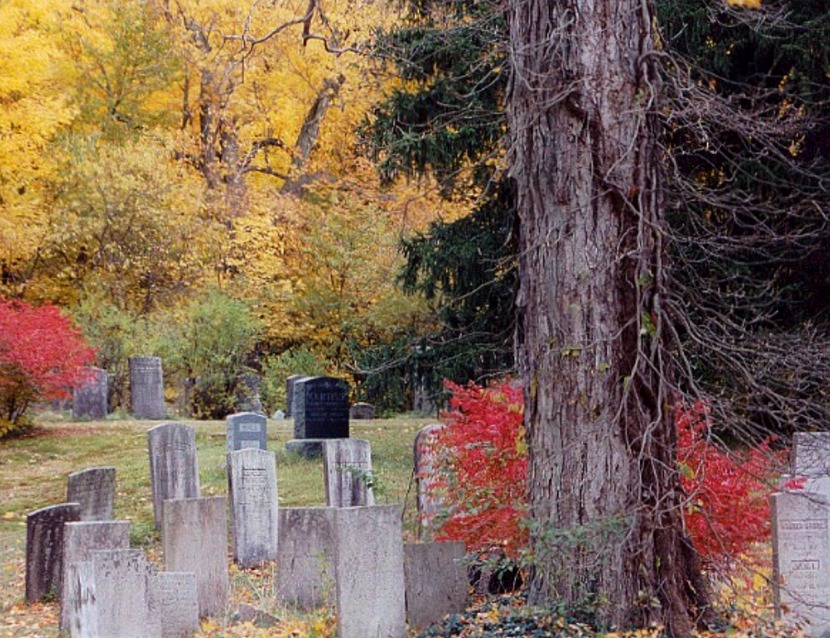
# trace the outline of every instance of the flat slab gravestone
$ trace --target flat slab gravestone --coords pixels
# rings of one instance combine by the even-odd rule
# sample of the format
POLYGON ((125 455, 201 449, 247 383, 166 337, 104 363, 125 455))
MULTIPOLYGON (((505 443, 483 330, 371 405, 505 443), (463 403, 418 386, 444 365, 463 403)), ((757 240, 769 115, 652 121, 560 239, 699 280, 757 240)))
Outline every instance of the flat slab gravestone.
POLYGON ((73 419, 104 419, 108 414, 108 374, 105 369, 94 367, 90 367, 86 369, 88 375, 83 384, 73 388, 73 401, 72 405, 73 419))
POLYGON ((83 603, 76 598, 84 590, 71 586, 71 568, 76 563, 91 563, 93 557, 92 552, 97 550, 118 549, 129 549, 130 540, 129 535, 130 525, 129 521, 98 521, 96 522, 67 522, 64 527, 64 549, 62 587, 60 613, 60 629, 67 632, 73 623, 72 615, 84 608, 83 603))
POLYGON ((80 521, 98 521, 111 520, 113 516, 115 493, 116 468, 111 466, 90 468, 70 474, 67 480, 67 502, 76 502, 80 504, 80 521))
POLYGON ((76 503, 65 503, 40 509, 28 514, 26 520, 27 533, 26 540, 25 595, 26 602, 34 602, 51 595, 59 598, 61 594, 63 571, 64 523, 78 521, 80 516, 80 505, 76 503))
POLYGON ((309 508, 279 508, 279 535, 276 579, 275 586, 277 599, 288 605, 306 609, 322 606, 334 606, 334 508, 313 507, 309 508))
POLYGON ((351 420, 371 420, 375 419, 375 408, 372 404, 364 402, 359 402, 351 405, 349 415, 351 420))
POLYGON ((323 467, 326 498, 326 504, 331 507, 374 506, 373 491, 371 485, 372 480, 371 449, 369 441, 356 439, 332 439, 323 442, 323 467))
POLYGON ((830 475, 830 432, 795 432, 793 438, 793 475, 804 477, 814 477, 830 475))
POLYGON ((267 450, 267 419, 264 415, 253 412, 244 412, 231 415, 226 418, 227 448, 228 453, 247 448, 257 448, 263 450, 267 450))
POLYGON ((438 436, 446 427, 440 423, 433 423, 425 426, 419 430, 415 437, 413 448, 414 470, 417 497, 416 502, 419 522, 418 537, 428 539, 432 537, 435 518, 443 510, 443 501, 441 491, 437 482, 439 469, 439 465, 435 443, 438 436))
POLYGON ((166 418, 167 412, 164 400, 164 389, 161 357, 129 357, 131 408, 133 416, 138 419, 161 420, 166 418))
POLYGON ((830 535, 828 531, 828 515, 830 504, 817 495, 801 492, 774 493, 770 498, 773 533, 773 578, 776 615, 786 621, 796 623, 809 622, 804 632, 817 638, 830 631, 830 535))
POLYGON ((92 552, 97 632, 100 637, 137 638, 160 638, 160 626, 158 612, 155 608, 153 588, 154 571, 143 550, 125 549, 97 550, 92 552))
POLYGON ((406 590, 406 603, 407 617, 410 629, 415 628, 419 631, 440 620, 447 615, 461 612, 467 607, 468 591, 467 571, 464 565, 465 545, 463 541, 449 541, 447 542, 415 543, 404 543, 404 559, 406 590))
POLYGON ((292 410, 294 394, 294 383, 303 377, 303 375, 291 375, 285 380, 286 390, 286 408, 284 414, 286 418, 292 417, 292 410))
POLYGON ((278 498, 275 453, 265 450, 250 448, 229 453, 228 458, 233 547, 234 560, 241 566, 250 567, 277 559, 278 529, 278 498))
POLYGON ((168 500, 164 502, 162 538, 165 571, 182 572, 192 572, 196 575, 200 616, 224 615, 228 597, 227 523, 226 513, 227 500, 224 496, 179 500, 168 500))
POLYGON ((184 638, 190 636, 200 628, 197 581, 194 572, 172 572, 162 571, 155 575, 157 587, 158 605, 161 621, 161 638, 184 638))
POLYGON ((338 638, 363 638, 379 636, 386 638, 406 638, 405 611, 405 581, 404 577, 401 509, 397 506, 377 506, 335 509, 335 582, 338 638))
POLYGON ((200 497, 198 464, 194 428, 188 425, 179 423, 166 423, 147 430, 148 439, 151 485, 153 497, 153 504, 156 527, 160 529, 163 513, 163 504, 165 500, 196 498, 200 497))
POLYGON ((332 377, 319 376, 303 378, 295 382, 292 412, 294 419, 294 439, 308 439, 349 438, 349 418, 348 385, 345 380, 332 377))

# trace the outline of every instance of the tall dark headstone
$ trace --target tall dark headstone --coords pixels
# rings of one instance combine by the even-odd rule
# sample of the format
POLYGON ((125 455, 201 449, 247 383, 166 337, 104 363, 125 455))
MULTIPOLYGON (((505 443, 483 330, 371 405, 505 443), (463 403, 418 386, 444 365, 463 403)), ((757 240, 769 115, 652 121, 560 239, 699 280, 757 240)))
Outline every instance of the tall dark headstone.
POLYGON ((226 418, 227 448, 228 453, 248 448, 253 448, 267 450, 267 420, 264 415, 253 412, 244 412, 231 415, 226 418))
POLYGON ((73 419, 77 420, 86 418, 99 420, 106 418, 108 411, 108 374, 106 370, 95 367, 87 368, 88 375, 82 384, 73 388, 73 419))
POLYGON ((292 414, 294 391, 294 383, 303 377, 303 375, 291 375, 285 380, 286 388, 286 401, 285 418, 291 418, 292 414))
POLYGON ((64 535, 64 523, 78 521, 80 516, 80 505, 76 503, 66 503, 39 509, 27 515, 25 586, 26 602, 33 602, 48 596, 60 596, 62 587, 64 535))
POLYGON ((114 466, 89 468, 69 475, 67 481, 67 502, 76 502, 80 504, 80 521, 103 521, 112 519, 114 506, 116 469, 114 466))
POLYGON ((170 499, 178 499, 195 498, 199 497, 199 476, 194 428, 185 424, 177 423, 166 423, 147 430, 148 438, 151 483, 156 526, 160 528, 163 511, 163 501, 170 499))
POLYGON ((293 416, 294 420, 294 438, 299 439, 309 439, 349 438, 349 416, 348 385, 345 380, 332 377, 319 376, 301 379, 294 384, 293 416))
POLYGON ((131 405, 133 416, 138 419, 159 420, 166 418, 166 408, 164 400, 164 389, 161 357, 129 357, 131 405))

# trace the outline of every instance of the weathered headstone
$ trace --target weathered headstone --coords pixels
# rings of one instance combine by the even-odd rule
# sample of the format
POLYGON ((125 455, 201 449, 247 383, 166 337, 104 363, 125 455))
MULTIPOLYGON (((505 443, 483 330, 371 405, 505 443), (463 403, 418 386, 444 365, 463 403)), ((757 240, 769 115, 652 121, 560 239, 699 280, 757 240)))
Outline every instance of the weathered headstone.
POLYGON ((80 504, 80 521, 103 521, 112 519, 114 506, 116 468, 111 466, 90 468, 70 474, 67 480, 67 502, 76 502, 80 504))
POLYGON ((64 549, 60 622, 60 629, 67 631, 73 622, 72 614, 84 608, 85 603, 74 598, 85 590, 72 587, 71 567, 77 563, 91 563, 93 557, 92 552, 96 550, 119 549, 128 549, 130 540, 129 535, 130 521, 96 521, 94 522, 67 522, 64 527, 64 549))
POLYGON ((90 560, 72 563, 67 570, 67 578, 64 584, 69 589, 66 603, 72 606, 66 610, 69 621, 68 630, 72 638, 102 638, 97 631, 97 611, 94 580, 94 563, 90 560))
POLYGON ((294 439, 308 439, 349 438, 349 418, 348 385, 345 380, 331 377, 320 376, 301 379, 294 384, 294 396, 292 408, 292 414, 294 418, 294 439))
POLYGON ((378 506, 335 509, 335 571, 338 638, 363 638, 378 636, 386 638, 402 638, 406 637, 403 553, 401 511, 398 506, 378 506))
POLYGON ((313 507, 309 508, 279 508, 279 535, 276 580, 276 594, 278 599, 288 605, 308 609, 319 606, 334 605, 334 508, 313 507))
POLYGON ((192 572, 196 575, 200 616, 224 614, 228 596, 228 585, 226 497, 209 497, 179 500, 165 500, 164 508, 162 537, 165 571, 192 572))
POLYGON ((72 405, 73 419, 77 420, 85 418, 94 419, 104 419, 108 413, 108 374, 106 370, 91 366, 87 371, 87 376, 83 384, 73 388, 73 401, 72 405))
POLYGON ((830 507, 828 501, 816 495, 802 492, 785 492, 773 494, 770 498, 773 533, 773 578, 776 615, 793 624, 809 623, 804 629, 806 634, 818 638, 830 632, 830 535, 828 531, 828 514, 830 507))
POLYGON ((158 605, 161 621, 161 638, 185 638, 199 629, 200 625, 196 576, 191 572, 169 572, 163 571, 156 574, 158 605))
POLYGON ((326 504, 331 507, 370 506, 374 504, 372 485, 371 447, 369 441, 356 439, 332 439, 323 442, 323 467, 326 498, 326 504))
POLYGON ((303 377, 303 375, 291 375, 285 380, 286 388, 286 405, 285 414, 286 418, 292 417, 292 413, 294 393, 294 383, 303 377))
POLYGON ((138 419, 159 420, 166 418, 166 408, 164 400, 164 391, 162 365, 161 357, 129 357, 131 409, 133 416, 138 419))
POLYGON ((228 459, 234 559, 240 566, 247 567, 253 566, 277 559, 278 529, 278 500, 275 456, 273 452, 259 449, 250 448, 228 453, 228 459))
POLYGON ((463 541, 449 541, 426 543, 405 543, 404 548, 404 558, 406 589, 406 608, 409 627, 420 631, 435 622, 439 621, 447 614, 460 613, 466 608, 468 595, 467 573, 463 563, 465 555, 465 545, 463 541))
POLYGON ((439 473, 436 445, 437 436, 444 430, 445 426, 439 423, 433 423, 425 426, 419 430, 415 437, 413 449, 414 463, 414 473, 416 484, 417 497, 416 501, 419 522, 418 531, 418 537, 431 538, 436 516, 440 513, 443 507, 441 491, 438 484, 439 473))
POLYGON ((64 523, 80 520, 80 505, 76 503, 65 503, 40 509, 28 514, 26 521, 27 531, 26 542, 25 594, 26 602, 33 602, 50 595, 59 597, 61 593, 63 570, 64 523))
POLYGON ((375 419, 375 408, 372 404, 364 402, 358 402, 351 405, 349 415, 351 420, 370 420, 375 419))
POLYGON ((232 452, 246 448, 257 448, 263 450, 267 450, 267 420, 264 415, 253 412, 244 412, 231 415, 226 418, 227 452, 232 452))
POLYGON ((152 489, 154 514, 157 528, 161 526, 164 500, 195 498, 199 497, 199 475, 194 428, 185 424, 175 423, 166 423, 147 430, 149 451, 151 485, 152 489))
POLYGON ((131 638, 160 638, 160 625, 157 612, 154 608, 152 581, 155 575, 144 551, 129 549, 92 551, 92 559, 94 576, 95 616, 98 634, 101 638, 108 637, 131 638))
POLYGON ((793 459, 792 466, 794 475, 798 477, 814 477, 830 475, 830 432, 795 432, 793 438, 793 459))
POLYGON ((237 388, 236 405, 237 409, 241 412, 248 412, 263 413, 263 408, 260 393, 261 379, 258 375, 251 373, 243 375, 237 388))

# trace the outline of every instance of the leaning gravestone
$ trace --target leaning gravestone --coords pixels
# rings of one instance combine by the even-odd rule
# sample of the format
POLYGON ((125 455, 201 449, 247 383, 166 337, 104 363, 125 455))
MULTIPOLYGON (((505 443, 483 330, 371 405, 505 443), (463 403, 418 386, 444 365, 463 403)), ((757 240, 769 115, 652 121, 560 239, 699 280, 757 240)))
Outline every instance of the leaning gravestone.
POLYGON ((294 395, 294 383, 303 377, 303 375, 291 375, 285 380, 286 388, 286 409, 284 413, 286 418, 290 418, 292 415, 292 407, 294 395))
POLYGON ((337 630, 338 638, 363 638, 379 636, 386 638, 402 638, 406 637, 403 553, 401 510, 398 506, 378 506, 335 509, 335 566, 337 630))
POLYGON ((265 450, 249 448, 229 453, 228 459, 234 559, 241 567, 250 567, 277 559, 278 527, 278 503, 275 453, 265 450))
POLYGON ((138 419, 159 420, 166 418, 166 408, 164 400, 164 391, 162 367, 162 360, 158 357, 129 357, 131 408, 133 416, 138 419))
POLYGON ((64 523, 78 521, 80 516, 80 505, 76 503, 65 503, 40 509, 27 515, 26 522, 27 531, 26 540, 25 595, 26 602, 34 602, 50 595, 60 597, 62 585, 63 569, 64 523))
POLYGON ((103 521, 112 519, 114 506, 116 467, 103 467, 89 468, 69 475, 67 481, 67 502, 76 502, 80 504, 80 521, 103 521))
POLYGON ((97 419, 104 419, 108 413, 108 374, 106 370, 91 366, 88 370, 88 377, 82 385, 73 388, 73 402, 72 407, 73 419, 77 420, 82 418, 97 419))
POLYGON ((96 522, 67 522, 64 527, 64 549, 61 604, 60 609, 60 630, 68 631, 73 623, 73 615, 83 608, 83 602, 76 598, 81 595, 81 590, 72 586, 70 573, 74 564, 92 561, 92 551, 111 549, 129 549, 129 521, 98 521, 96 522))
POLYGON ((465 556, 465 543, 461 541, 426 543, 405 543, 404 548, 404 559, 406 587, 406 607, 409 626, 420 631, 431 624, 439 621, 447 614, 461 613, 466 607, 468 595, 467 573, 463 563, 465 556))
POLYGON ((364 402, 358 402, 352 405, 351 404, 349 415, 351 420, 373 420, 375 417, 375 408, 372 404, 364 402))
POLYGON ((170 499, 198 498, 199 494, 199 477, 194 427, 179 423, 166 423, 147 430, 150 465, 150 474, 156 527, 160 528, 163 511, 163 501, 170 499))
POLYGON ((227 449, 228 453, 247 448, 257 448, 263 450, 267 450, 267 420, 264 415, 253 412, 244 412, 231 415, 226 418, 227 449))
POLYGON ((808 622, 805 633, 816 638, 826 635, 830 630, 830 540, 828 532, 828 514, 830 507, 828 501, 817 495, 804 492, 783 492, 774 494, 770 498, 773 529, 773 578, 776 615, 786 621, 799 624, 808 622))
POLYGON ((156 574, 159 613, 161 618, 161 638, 184 638, 190 636, 200 628, 197 584, 195 574, 190 572, 169 572, 163 571, 156 574))
POLYGON ((323 467, 326 498, 326 504, 331 507, 370 506, 374 504, 372 485, 371 449, 369 441, 356 439, 334 439, 323 442, 323 467))
POLYGON ((97 635, 101 637, 136 638, 161 638, 158 611, 155 607, 154 594, 154 571, 143 550, 115 549, 113 550, 97 550, 92 552, 95 604, 95 614, 97 635))
POLYGON ((309 508, 279 508, 279 518, 278 567, 275 586, 277 598, 284 604, 306 609, 333 604, 334 582, 334 515, 336 511, 332 508, 313 507, 309 508))
POLYGON ((438 479, 439 465, 437 457, 436 441, 440 433, 445 429, 445 425, 438 423, 433 423, 425 426, 419 430, 415 437, 413 449, 414 463, 414 472, 417 496, 416 500, 419 523, 418 530, 418 537, 431 538, 433 530, 435 519, 443 508, 443 501, 438 479))
POLYGON ((289 451, 298 452, 306 456, 316 456, 322 454, 322 439, 349 438, 349 418, 348 385, 345 380, 331 377, 304 377, 294 383, 294 395, 292 409, 294 420, 294 440, 288 442, 286 446, 289 451))
POLYGON ((164 508, 162 537, 165 571, 192 572, 196 575, 200 616, 220 615, 224 613, 228 597, 228 585, 226 497, 208 497, 179 500, 165 500, 164 508))

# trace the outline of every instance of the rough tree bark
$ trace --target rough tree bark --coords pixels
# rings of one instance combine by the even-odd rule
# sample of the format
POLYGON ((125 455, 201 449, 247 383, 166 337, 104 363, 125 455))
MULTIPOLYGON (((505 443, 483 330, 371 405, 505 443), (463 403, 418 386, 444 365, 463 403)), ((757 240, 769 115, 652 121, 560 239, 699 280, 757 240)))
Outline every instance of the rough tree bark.
POLYGON ((660 93, 654 46, 654 15, 650 0, 510 0, 509 11, 512 72, 508 111, 512 148, 511 174, 517 187, 520 222, 520 280, 517 356, 524 380, 530 463, 531 537, 536 560, 531 585, 532 603, 558 602, 583 609, 610 626, 643 626, 663 622, 673 636, 690 635, 696 613, 705 612, 706 595, 693 585, 700 585, 694 553, 683 537, 667 349, 668 332, 660 295, 666 284, 662 261, 661 161, 658 148, 660 93))

